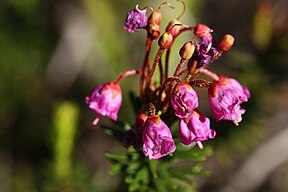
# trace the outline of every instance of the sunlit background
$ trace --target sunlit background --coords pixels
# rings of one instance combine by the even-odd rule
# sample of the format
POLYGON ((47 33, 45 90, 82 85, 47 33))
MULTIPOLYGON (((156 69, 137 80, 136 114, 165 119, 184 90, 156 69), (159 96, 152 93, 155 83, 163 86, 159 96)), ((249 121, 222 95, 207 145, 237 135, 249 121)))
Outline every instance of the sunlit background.
MULTIPOLYGON (((130 35, 123 28, 123 22, 128 11, 138 4, 142 7, 149 5, 156 7, 163 1, 129 0, 0 0, 0 192, 25 192, 42 191, 46 192, 111 191, 126 191, 121 175, 109 176, 109 162, 104 155, 106 151, 123 151, 121 144, 107 135, 100 128, 91 126, 94 115, 85 104, 85 96, 90 94, 94 87, 103 82, 114 80, 120 72, 134 68, 139 69, 144 55, 145 30, 130 35)), ((197 21, 206 24, 214 30, 213 35, 217 41, 226 33, 232 34, 236 40, 234 47, 210 67, 218 73, 236 78, 251 90, 252 97, 244 107, 247 111, 238 127, 229 121, 216 123, 213 119, 211 127, 217 131, 217 138, 206 143, 214 148, 214 155, 205 163, 206 169, 211 171, 211 177, 199 179, 199 191, 243 192, 248 191, 286 192, 288 188, 288 46, 288 0, 255 1, 243 0, 183 0, 187 5, 187 10, 181 21, 189 25, 195 25, 197 21)), ((121 119, 133 123, 134 116, 128 96, 129 90, 137 94, 138 77, 130 77, 121 83, 124 98, 120 114, 121 119)), ((168 8, 163 9, 163 23, 177 17, 182 12, 182 4, 174 0, 168 1, 176 7, 175 11, 168 8)), ((202 93, 200 101, 204 112, 211 115, 207 101, 206 91, 202 93)), ((172 69, 179 58, 176 48, 185 42, 182 38, 176 45, 172 52, 172 69)), ((103 117, 99 123, 109 125, 109 120, 103 117)), ((188 33, 185 38, 191 39, 193 35, 188 33)))

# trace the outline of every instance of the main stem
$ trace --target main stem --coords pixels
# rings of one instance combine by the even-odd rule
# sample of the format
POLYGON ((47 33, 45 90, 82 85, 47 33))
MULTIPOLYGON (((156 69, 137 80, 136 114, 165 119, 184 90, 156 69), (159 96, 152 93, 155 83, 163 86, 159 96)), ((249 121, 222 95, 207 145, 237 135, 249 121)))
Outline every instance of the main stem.
POLYGON ((151 49, 152 43, 152 39, 147 35, 146 41, 145 54, 145 55, 142 67, 142 74, 140 80, 140 88, 139 86, 140 90, 139 89, 140 93, 141 97, 144 93, 144 81, 149 72, 149 57, 151 49))
POLYGON ((147 76, 147 81, 146 88, 150 87, 151 85, 152 79, 154 74, 156 70, 157 65, 159 62, 160 58, 161 58, 164 51, 164 49, 160 48, 159 49, 155 57, 151 70, 148 77, 147 76))

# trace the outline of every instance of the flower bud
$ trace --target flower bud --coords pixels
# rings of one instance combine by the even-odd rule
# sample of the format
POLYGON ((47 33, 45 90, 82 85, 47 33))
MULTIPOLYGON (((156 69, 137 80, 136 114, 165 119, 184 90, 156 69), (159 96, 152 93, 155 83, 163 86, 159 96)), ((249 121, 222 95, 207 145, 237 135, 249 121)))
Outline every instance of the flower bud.
POLYGON ((140 114, 136 116, 136 120, 135 125, 143 128, 146 121, 148 117, 146 114, 142 113, 143 114, 140 114))
POLYGON ((212 30, 207 26, 203 24, 197 24, 196 29, 195 27, 194 33, 195 35, 200 37, 202 38, 208 35, 210 35, 210 33, 212 30))
POLYGON ((153 39, 153 40, 158 39, 158 38, 160 35, 160 26, 157 24, 149 24, 148 26, 148 30, 147 30, 149 37, 153 39))
POLYGON ((186 59, 187 60, 191 58, 194 52, 195 48, 194 43, 191 41, 187 42, 182 46, 182 47, 179 52, 180 55, 182 59, 186 59))
POLYGON ((172 35, 174 37, 178 35, 180 31, 180 26, 176 25, 178 24, 180 25, 181 23, 176 19, 174 19, 170 21, 166 28, 166 32, 170 32, 172 35))
POLYGON ((157 11, 153 11, 148 19, 148 23, 151 24, 155 24, 160 25, 160 24, 162 18, 162 14, 161 13, 157 11))
POLYGON ((161 47, 159 48, 168 49, 170 47, 173 41, 173 37, 171 33, 166 32, 166 33, 163 34, 160 38, 158 42, 158 45, 161 47))
POLYGON ((222 51, 226 51, 230 50, 234 43, 234 39, 235 40, 233 36, 229 34, 227 34, 223 36, 219 42, 218 47, 218 49, 222 51))

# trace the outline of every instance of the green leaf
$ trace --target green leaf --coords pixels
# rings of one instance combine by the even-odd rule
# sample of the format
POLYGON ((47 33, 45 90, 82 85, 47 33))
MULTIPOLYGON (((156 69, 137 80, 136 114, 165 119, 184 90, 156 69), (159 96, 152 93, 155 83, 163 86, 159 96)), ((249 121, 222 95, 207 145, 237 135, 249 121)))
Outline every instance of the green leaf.
POLYGON ((161 163, 163 161, 159 161, 161 162, 158 164, 158 172, 159 174, 157 179, 154 180, 159 181, 159 180, 163 181, 163 185, 165 189, 165 191, 175 191, 172 189, 176 187, 174 182, 172 180, 172 175, 171 175, 167 166, 167 163, 161 163))
POLYGON ((165 186, 164 181, 162 179, 158 178, 156 179, 154 179, 154 183, 156 187, 158 192, 166 192, 166 190, 164 186, 165 186))
POLYGON ((143 167, 138 173, 136 177, 136 179, 142 183, 142 184, 147 185, 149 182, 149 173, 147 167, 143 167))
POLYGON ((172 175, 176 175, 178 176, 180 174, 185 175, 202 176, 209 176, 209 172, 207 171, 203 171, 203 167, 202 164, 198 163, 194 164, 193 164, 179 168, 171 168, 169 169, 172 175))
POLYGON ((116 163, 112 164, 109 168, 109 174, 114 175, 118 174, 119 173, 123 170, 123 165, 120 163, 116 163))
POLYGON ((125 154, 118 154, 107 152, 106 152, 105 156, 110 159, 113 160, 120 161, 124 161, 128 160, 128 156, 125 154))
POLYGON ((188 184, 191 184, 193 181, 187 177, 187 175, 182 173, 181 171, 175 170, 171 170, 171 174, 174 178, 175 177, 188 184))
POLYGON ((178 147, 175 153, 174 154, 174 160, 184 159, 198 161, 203 161, 207 159, 207 157, 212 155, 213 153, 212 148, 208 146, 206 146, 202 149, 197 148, 199 147, 193 146, 193 148, 186 147, 186 149, 182 147, 182 149, 180 146, 176 146, 178 147))
POLYGON ((157 172, 158 168, 158 161, 149 161, 149 167, 152 175, 155 180, 158 176, 157 172))
POLYGON ((140 186, 139 183, 133 183, 129 185, 128 190, 131 192, 135 191, 139 191, 140 186))
POLYGON ((147 168, 145 167, 141 167, 143 168, 138 171, 137 171, 135 176, 131 175, 128 175, 125 179, 125 181, 128 185, 128 190, 131 191, 147 191, 146 189, 148 188, 149 180, 149 173, 147 168))
POLYGON ((137 173, 137 172, 139 169, 141 165, 141 163, 139 162, 130 162, 128 165, 127 169, 126 170, 128 174, 133 174, 137 173))
POLYGON ((135 180, 133 176, 131 175, 129 175, 125 177, 125 183, 130 184, 135 182, 135 180))

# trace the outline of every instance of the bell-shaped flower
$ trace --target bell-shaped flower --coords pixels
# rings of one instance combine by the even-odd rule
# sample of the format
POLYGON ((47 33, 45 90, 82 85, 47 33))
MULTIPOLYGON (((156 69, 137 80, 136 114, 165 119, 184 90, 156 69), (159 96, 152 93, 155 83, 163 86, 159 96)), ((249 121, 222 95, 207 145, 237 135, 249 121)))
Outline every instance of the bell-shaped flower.
POLYGON ((135 9, 129 11, 127 15, 126 19, 124 23, 124 29, 128 31, 129 32, 135 32, 139 31, 139 29, 145 28, 147 25, 147 21, 146 10, 140 10, 137 5, 135 9))
POLYGON ((174 93, 172 95, 171 100, 171 104, 175 112, 175 115, 179 118, 186 118, 191 114, 194 109, 198 107, 198 98, 197 94, 193 88, 188 84, 183 82, 180 82, 176 85, 174 93))
POLYGON ((119 84, 112 82, 108 82, 108 83, 97 86, 92 93, 91 97, 86 97, 86 103, 90 106, 88 107, 97 113, 97 117, 95 119, 92 125, 96 125, 98 122, 100 117, 102 116, 106 116, 115 121, 118 119, 118 112, 121 105, 122 99, 122 95, 121 90, 119 84))
POLYGON ((234 79, 222 76, 220 76, 219 80, 214 82, 213 83, 208 92, 210 107, 212 111, 214 117, 217 121, 224 120, 229 120, 233 121, 236 125, 242 120, 242 116, 245 112, 245 110, 240 107, 240 104, 247 101, 250 97, 250 93, 248 89, 240 84, 239 82, 234 79))
POLYGON ((149 156, 149 159, 153 160, 154 159, 158 159, 169 154, 174 152, 176 148, 172 135, 168 126, 161 120, 159 116, 155 115, 151 115, 153 116, 149 116, 145 124, 144 128, 142 142, 143 140, 143 152, 145 156, 149 156))
POLYGON ((181 144, 186 145, 190 145, 196 142, 201 150, 203 147, 201 142, 209 139, 213 139, 214 138, 216 134, 215 130, 210 129, 210 120, 199 112, 195 111, 193 111, 191 115, 187 118, 183 119, 180 120, 179 125, 179 135, 181 142, 181 144))
POLYGON ((143 132, 145 123, 148 117, 146 114, 140 114, 136 116, 136 121, 134 127, 128 131, 126 136, 123 141, 123 146, 127 148, 132 145, 134 145, 133 146, 135 150, 139 150, 141 149, 143 144, 142 139, 143 132))

